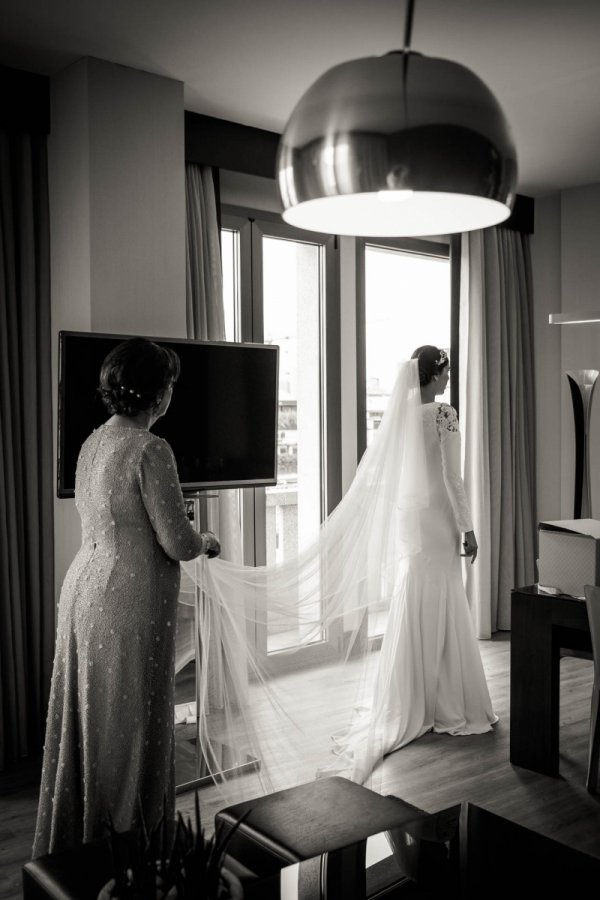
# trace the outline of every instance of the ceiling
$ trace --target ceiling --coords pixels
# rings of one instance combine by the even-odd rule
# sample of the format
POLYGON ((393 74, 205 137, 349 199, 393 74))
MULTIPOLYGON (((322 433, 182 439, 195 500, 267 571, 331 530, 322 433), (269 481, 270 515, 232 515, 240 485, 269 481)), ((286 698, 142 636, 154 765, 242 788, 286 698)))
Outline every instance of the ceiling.
MULTIPOLYGON (((185 109, 279 132, 299 97, 317 77, 334 64, 361 56, 379 55, 402 46, 404 0, 153 0, 2 0, 0 15, 0 64, 51 75, 82 56, 93 56, 171 77, 185 83, 185 109)), ((428 55, 445 57, 468 66, 488 84, 500 102, 511 126, 519 160, 519 192, 535 196, 600 181, 600 0, 416 0, 412 48, 428 55)))

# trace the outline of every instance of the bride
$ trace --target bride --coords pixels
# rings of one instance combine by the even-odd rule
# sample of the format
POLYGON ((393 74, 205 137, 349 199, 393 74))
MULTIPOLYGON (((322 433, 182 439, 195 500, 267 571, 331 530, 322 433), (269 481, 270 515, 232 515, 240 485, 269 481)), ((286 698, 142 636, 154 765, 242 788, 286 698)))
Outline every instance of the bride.
POLYGON ((346 496, 322 525, 318 539, 292 559, 279 564, 252 568, 217 560, 184 564, 191 589, 201 590, 199 630, 205 658, 216 655, 228 674, 216 707, 205 684, 198 708, 202 750, 210 765, 218 741, 234 742, 261 760, 260 776, 267 790, 314 777, 307 769, 307 759, 323 774, 341 774, 364 784, 383 757, 430 731, 455 735, 481 734, 498 721, 493 712, 461 575, 460 547, 473 564, 478 550, 460 471, 460 437, 455 409, 434 399, 444 393, 449 374, 449 359, 444 351, 432 346, 418 347, 410 361, 401 365, 389 403, 373 444, 365 453, 346 496), (304 646, 336 633, 339 662, 310 677, 319 681, 319 710, 330 710, 329 720, 340 727, 333 736, 333 753, 317 715, 297 721, 306 685, 302 677, 286 680, 285 691, 270 677, 247 635, 266 623, 270 614, 302 631, 304 646), (369 633, 368 615, 384 605, 390 610, 380 651, 369 633), (215 615, 227 624, 217 630, 215 615))
POLYGON ((449 376, 449 358, 444 351, 429 345, 418 348, 412 355, 418 362, 425 459, 428 487, 428 501, 418 516, 422 547, 399 565, 397 587, 385 630, 371 705, 365 714, 354 719, 345 733, 335 738, 340 756, 345 757, 354 780, 365 781, 373 762, 373 748, 383 756, 430 732, 464 735, 486 733, 498 719, 493 712, 463 584, 459 552, 462 532, 464 553, 473 563, 477 555, 477 545, 460 470, 460 437, 456 412, 451 406, 434 399, 445 392, 449 376))

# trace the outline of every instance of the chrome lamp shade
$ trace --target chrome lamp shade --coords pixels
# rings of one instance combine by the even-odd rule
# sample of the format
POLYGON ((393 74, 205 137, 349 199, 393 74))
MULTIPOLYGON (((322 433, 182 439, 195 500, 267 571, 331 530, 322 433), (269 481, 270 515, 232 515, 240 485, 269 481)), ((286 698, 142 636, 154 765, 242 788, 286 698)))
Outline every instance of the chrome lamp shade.
POLYGON ((344 235, 383 236, 408 236, 455 233, 496 225, 511 214, 517 175, 516 154, 505 116, 491 91, 473 72, 458 63, 400 50, 381 57, 370 57, 339 64, 322 75, 300 99, 283 132, 278 149, 277 178, 284 209, 283 220, 305 229, 344 235))

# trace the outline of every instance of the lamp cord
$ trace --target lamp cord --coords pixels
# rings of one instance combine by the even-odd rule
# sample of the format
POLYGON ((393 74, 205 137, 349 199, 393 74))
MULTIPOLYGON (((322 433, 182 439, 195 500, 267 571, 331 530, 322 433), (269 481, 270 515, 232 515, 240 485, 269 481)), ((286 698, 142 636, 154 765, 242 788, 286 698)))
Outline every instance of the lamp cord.
POLYGON ((412 52, 410 49, 415 4, 416 0, 406 0, 405 23, 403 49, 391 51, 385 55, 402 54, 402 101, 404 116, 404 132, 406 143, 406 152, 409 163, 408 169, 411 169, 411 144, 410 133, 408 125, 408 107, 407 80, 409 61, 412 52))
POLYGON ((402 88, 405 128, 407 137, 407 150, 409 161, 411 157, 410 139, 408 128, 408 111, 407 88, 407 79, 408 69, 414 12, 415 0, 407 0, 406 7, 405 18, 404 39, 402 55, 402 88))
POLYGON ((415 0, 407 0, 407 4, 405 16, 404 40, 403 51, 406 55, 410 48, 412 32, 413 21, 415 0))
POLYGON ((404 38, 402 54, 403 54, 403 77, 404 93, 406 93, 406 80, 410 50, 413 23, 415 0, 407 0, 405 16, 404 38))

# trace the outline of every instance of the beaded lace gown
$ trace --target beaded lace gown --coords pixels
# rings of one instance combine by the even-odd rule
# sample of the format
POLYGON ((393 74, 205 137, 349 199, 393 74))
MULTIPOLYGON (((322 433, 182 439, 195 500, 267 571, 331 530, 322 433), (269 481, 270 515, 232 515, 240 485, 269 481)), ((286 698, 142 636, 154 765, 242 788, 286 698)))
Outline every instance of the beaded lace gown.
POLYGON ((75 498, 82 525, 82 544, 64 580, 59 606, 57 638, 47 725, 39 806, 33 857, 73 846, 100 836, 109 813, 118 831, 138 825, 138 796, 147 824, 159 820, 165 797, 167 817, 174 814, 174 731, 173 698, 175 636, 180 576, 179 560, 191 560, 203 551, 203 541, 187 518, 173 454, 167 443, 143 429, 108 422, 93 432, 82 447, 77 466, 75 498))
POLYGON ((399 568, 395 595, 391 603, 372 693, 372 706, 358 711, 348 730, 333 737, 338 761, 322 773, 340 772, 359 782, 364 782, 380 759, 430 731, 455 735, 469 735, 487 732, 498 719, 493 710, 463 583, 460 558, 461 533, 474 529, 461 475, 461 443, 456 412, 450 405, 436 401, 421 405, 429 492, 428 506, 420 511, 421 551, 403 560, 399 568))

